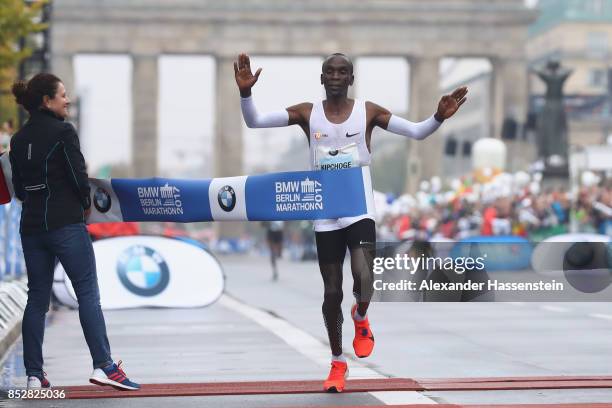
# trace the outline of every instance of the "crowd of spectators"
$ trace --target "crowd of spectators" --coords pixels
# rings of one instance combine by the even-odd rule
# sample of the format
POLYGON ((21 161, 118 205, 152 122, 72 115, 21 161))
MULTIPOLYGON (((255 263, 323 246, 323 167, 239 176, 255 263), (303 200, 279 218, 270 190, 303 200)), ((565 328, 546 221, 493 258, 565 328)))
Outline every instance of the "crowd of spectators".
POLYGON ((380 214, 378 233, 380 240, 430 239, 450 239, 457 240, 473 236, 496 236, 508 235, 521 236, 534 241, 539 241, 550 236, 570 232, 594 233, 612 235, 612 182, 604 182, 597 186, 581 187, 574 194, 562 189, 549 189, 542 192, 532 184, 524 187, 515 189, 495 187, 497 193, 489 194, 486 188, 469 188, 461 193, 429 194, 421 192, 415 197, 403 196, 390 202, 380 214))

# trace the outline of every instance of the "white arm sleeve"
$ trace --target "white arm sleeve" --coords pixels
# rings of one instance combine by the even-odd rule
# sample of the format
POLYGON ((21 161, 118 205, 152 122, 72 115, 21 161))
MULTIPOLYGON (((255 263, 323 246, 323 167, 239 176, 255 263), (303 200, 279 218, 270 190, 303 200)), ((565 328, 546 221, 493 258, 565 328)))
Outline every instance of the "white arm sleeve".
POLYGON ((252 96, 245 98, 241 98, 241 109, 246 125, 250 128, 267 128, 288 126, 289 118, 289 113, 285 110, 261 114, 257 112, 252 96))
POLYGON ((419 140, 424 139, 436 131, 442 123, 437 121, 433 115, 429 118, 421 122, 415 123, 394 115, 392 115, 390 119, 386 130, 396 134, 419 140))

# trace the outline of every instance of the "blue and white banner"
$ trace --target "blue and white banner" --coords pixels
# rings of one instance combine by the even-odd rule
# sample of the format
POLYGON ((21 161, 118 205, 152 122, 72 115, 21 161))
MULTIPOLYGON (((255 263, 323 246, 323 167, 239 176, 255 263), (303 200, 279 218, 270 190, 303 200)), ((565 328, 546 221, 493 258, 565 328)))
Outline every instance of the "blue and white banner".
MULTIPOLYGON (((210 253, 203 249, 176 239, 147 236, 134 236, 98 240, 93 243, 100 293, 101 305, 104 310, 143 307, 162 307, 183 308, 201 307, 214 303, 223 293, 225 280, 221 265, 210 253)), ((58 263, 55 269, 53 288, 54 294, 66 306, 78 308, 78 301, 71 282, 62 265, 58 263)))
POLYGON ((369 168, 352 168, 335 171, 310 171, 275 173, 261 175, 218 178, 207 180, 188 180, 157 178, 143 179, 114 179, 108 180, 90 179, 93 208, 88 223, 126 221, 169 221, 176 222, 296 220, 331 219, 356 216, 366 213, 366 194, 372 194, 366 191, 363 174, 369 168))

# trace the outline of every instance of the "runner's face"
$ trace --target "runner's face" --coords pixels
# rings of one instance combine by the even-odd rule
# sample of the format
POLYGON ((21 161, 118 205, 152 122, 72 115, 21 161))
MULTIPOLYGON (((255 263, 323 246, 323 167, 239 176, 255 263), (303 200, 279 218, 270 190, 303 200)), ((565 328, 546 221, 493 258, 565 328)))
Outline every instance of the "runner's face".
POLYGON ((350 64, 347 59, 341 56, 337 56, 328 60, 323 66, 323 71, 321 75, 321 82, 325 89, 328 96, 346 96, 348 92, 348 87, 353 84, 354 78, 350 64))

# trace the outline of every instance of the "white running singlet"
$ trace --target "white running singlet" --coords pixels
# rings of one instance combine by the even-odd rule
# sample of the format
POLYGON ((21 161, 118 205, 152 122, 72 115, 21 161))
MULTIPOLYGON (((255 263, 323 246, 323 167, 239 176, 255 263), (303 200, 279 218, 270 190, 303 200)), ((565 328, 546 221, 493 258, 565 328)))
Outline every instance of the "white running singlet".
POLYGON ((371 156, 366 143, 366 114, 365 101, 355 100, 351 114, 345 122, 338 124, 330 122, 325 115, 322 101, 314 103, 309 121, 310 129, 310 161, 312 169, 328 171, 356 167, 362 167, 367 213, 353 217, 345 217, 337 219, 314 220, 314 231, 321 232, 342 229, 360 220, 368 218, 375 221, 375 213, 370 171, 369 167, 371 156))

